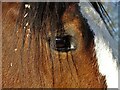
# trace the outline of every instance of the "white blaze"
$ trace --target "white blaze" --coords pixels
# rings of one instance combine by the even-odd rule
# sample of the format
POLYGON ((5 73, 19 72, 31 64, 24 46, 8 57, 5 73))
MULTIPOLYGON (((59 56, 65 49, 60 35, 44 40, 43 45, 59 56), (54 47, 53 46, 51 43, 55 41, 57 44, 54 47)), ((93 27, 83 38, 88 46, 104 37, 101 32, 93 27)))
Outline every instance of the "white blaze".
POLYGON ((118 59, 118 50, 117 52, 118 48, 117 41, 114 40, 110 35, 105 26, 103 22, 99 16, 95 11, 90 5, 90 4, 82 2, 80 3, 81 9, 81 11, 83 15, 88 21, 88 25, 89 23, 90 27, 93 31, 95 35, 95 41, 94 39, 95 44, 95 48, 97 60, 98 60, 99 70, 101 74, 106 76, 106 81, 108 89, 109 88, 118 88, 118 69, 117 65, 118 59))

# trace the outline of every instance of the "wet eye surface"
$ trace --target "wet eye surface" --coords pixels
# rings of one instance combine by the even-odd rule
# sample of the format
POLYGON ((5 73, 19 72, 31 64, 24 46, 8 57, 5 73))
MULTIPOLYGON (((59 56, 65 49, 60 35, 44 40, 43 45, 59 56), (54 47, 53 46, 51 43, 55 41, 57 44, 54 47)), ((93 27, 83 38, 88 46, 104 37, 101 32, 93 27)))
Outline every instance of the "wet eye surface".
POLYGON ((65 36, 56 36, 54 41, 55 43, 54 47, 52 47, 53 49, 59 52, 67 52, 72 50, 76 50, 76 45, 74 41, 72 36, 68 35, 63 35, 65 36))

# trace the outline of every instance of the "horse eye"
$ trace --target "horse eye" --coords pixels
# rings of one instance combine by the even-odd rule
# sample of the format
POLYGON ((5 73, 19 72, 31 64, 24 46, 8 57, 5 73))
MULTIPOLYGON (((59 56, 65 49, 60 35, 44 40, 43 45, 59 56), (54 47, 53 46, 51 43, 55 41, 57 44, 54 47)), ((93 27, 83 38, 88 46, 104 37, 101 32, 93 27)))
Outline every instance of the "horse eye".
POLYGON ((55 39, 55 44, 53 48, 53 49, 58 51, 61 52, 67 52, 73 50, 77 49, 76 48, 76 46, 74 40, 72 39, 73 37, 69 35, 65 35, 63 36, 56 36, 55 39))

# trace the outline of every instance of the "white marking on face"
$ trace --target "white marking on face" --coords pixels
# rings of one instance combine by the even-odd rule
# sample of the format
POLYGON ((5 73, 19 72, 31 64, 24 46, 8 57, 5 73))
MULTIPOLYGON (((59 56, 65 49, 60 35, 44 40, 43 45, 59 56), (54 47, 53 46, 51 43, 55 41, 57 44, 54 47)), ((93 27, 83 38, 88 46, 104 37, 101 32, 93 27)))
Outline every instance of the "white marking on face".
POLYGON ((98 14, 94 12, 94 9, 89 5, 91 4, 86 3, 82 3, 80 5, 81 7, 81 11, 84 17, 88 20, 88 25, 89 23, 90 27, 93 31, 95 35, 94 37, 95 37, 94 41, 95 43, 95 47, 96 55, 99 67, 99 71, 101 74, 106 76, 107 89, 108 88, 118 88, 118 68, 117 64, 118 58, 117 59, 118 55, 117 49, 118 45, 117 47, 117 42, 111 37, 105 26, 103 22, 98 14), (90 9, 90 10, 86 12, 84 8, 85 7, 89 9, 90 9), (117 57, 113 57, 113 53, 115 56, 117 57))

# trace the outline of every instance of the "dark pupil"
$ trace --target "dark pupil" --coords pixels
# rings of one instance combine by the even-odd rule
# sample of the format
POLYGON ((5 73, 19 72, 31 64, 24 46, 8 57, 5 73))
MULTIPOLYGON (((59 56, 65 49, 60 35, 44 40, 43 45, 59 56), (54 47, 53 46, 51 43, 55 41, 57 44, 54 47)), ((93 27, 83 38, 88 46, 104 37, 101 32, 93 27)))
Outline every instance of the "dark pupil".
POLYGON ((55 48, 57 51, 66 52, 70 50, 71 45, 70 41, 71 43, 71 36, 67 35, 65 36, 57 36, 55 40, 57 41, 55 41, 56 43, 55 48))

